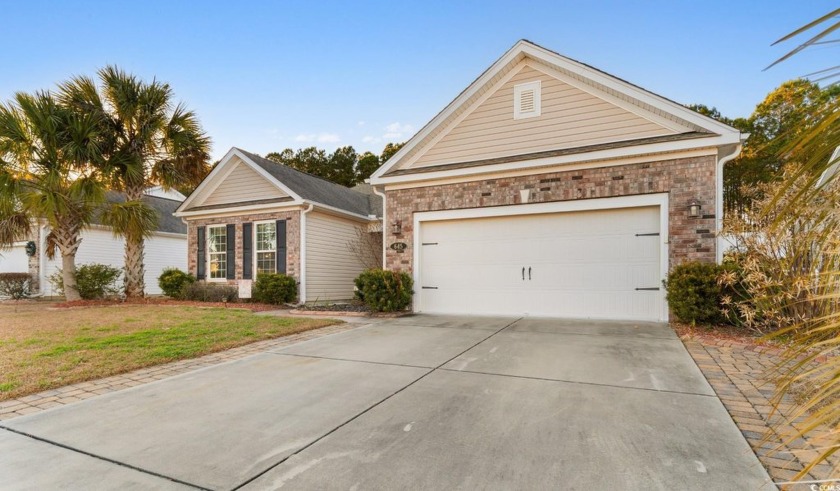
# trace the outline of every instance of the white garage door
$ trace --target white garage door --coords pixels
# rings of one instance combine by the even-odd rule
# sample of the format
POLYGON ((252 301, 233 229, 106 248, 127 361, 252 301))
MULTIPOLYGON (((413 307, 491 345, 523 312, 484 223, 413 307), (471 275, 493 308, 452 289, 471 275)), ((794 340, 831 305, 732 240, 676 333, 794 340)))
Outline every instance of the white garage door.
POLYGON ((658 206, 649 207, 420 222, 418 310, 431 313, 445 313, 548 316, 553 317, 646 320, 663 320, 663 300, 660 270, 660 214, 658 206))

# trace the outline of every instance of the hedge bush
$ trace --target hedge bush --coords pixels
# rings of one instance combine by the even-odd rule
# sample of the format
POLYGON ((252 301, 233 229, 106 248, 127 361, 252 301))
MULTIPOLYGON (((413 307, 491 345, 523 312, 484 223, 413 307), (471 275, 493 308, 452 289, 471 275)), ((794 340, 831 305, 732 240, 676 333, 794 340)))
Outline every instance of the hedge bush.
MULTIPOLYGON (((123 273, 123 269, 114 267, 104 264, 92 263, 77 266, 75 276, 78 291, 82 299, 99 299, 117 296, 120 292, 120 287, 118 283, 123 273)), ((61 268, 57 272, 50 276, 49 280, 60 294, 64 294, 63 274, 61 268)))
POLYGON ((158 279, 158 284, 164 294, 172 298, 180 298, 181 294, 184 289, 185 285, 196 282, 196 278, 192 275, 176 268, 165 268, 158 279))
POLYGON ((233 286, 211 283, 203 281, 196 281, 196 282, 184 284, 180 297, 185 300, 208 302, 235 302, 238 298, 238 288, 233 286))
POLYGON ((9 298, 13 300, 19 300, 27 298, 31 295, 31 282, 32 278, 29 273, 0 273, 0 296, 9 298))
POLYGON ((665 285, 667 292, 666 297, 671 310, 678 320, 693 324, 711 324, 726 321, 722 309, 723 288, 718 281, 725 268, 716 264, 699 262, 687 262, 674 267, 670 272, 665 285))
POLYGON ((357 298, 367 305, 373 312, 392 312, 404 310, 411 305, 413 290, 413 281, 410 275, 406 273, 379 269, 370 269, 365 271, 354 280, 357 298))
POLYGON ((297 298, 298 292, 297 282, 293 277, 278 273, 276 274, 267 274, 263 273, 258 275, 252 289, 252 299, 257 302, 272 304, 282 304, 292 302, 297 298))

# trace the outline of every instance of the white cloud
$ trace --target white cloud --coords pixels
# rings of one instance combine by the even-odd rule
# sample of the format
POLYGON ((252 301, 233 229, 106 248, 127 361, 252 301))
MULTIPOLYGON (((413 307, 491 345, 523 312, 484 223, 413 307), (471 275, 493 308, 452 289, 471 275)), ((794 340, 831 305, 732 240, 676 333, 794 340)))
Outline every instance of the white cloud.
POLYGON ((357 126, 363 126, 367 123, 364 121, 358 121, 357 126))
POLYGON ((385 132, 382 136, 383 139, 405 139, 411 136, 414 132, 414 127, 410 124, 404 124, 399 122, 395 122, 385 126, 385 132))
POLYGON ((364 136, 362 140, 363 143, 373 143, 381 140, 380 138, 376 138, 372 136, 364 136))
POLYGON ((315 142, 320 143, 336 143, 342 140, 339 135, 332 133, 319 133, 317 134, 300 134, 295 137, 295 142, 306 143, 311 143, 315 142))

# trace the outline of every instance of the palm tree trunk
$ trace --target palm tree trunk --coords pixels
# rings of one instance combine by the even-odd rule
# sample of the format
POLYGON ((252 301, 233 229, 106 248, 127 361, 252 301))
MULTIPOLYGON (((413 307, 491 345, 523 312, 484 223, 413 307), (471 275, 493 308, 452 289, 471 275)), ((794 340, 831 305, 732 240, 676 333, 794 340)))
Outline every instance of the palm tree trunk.
POLYGON ((76 281, 76 273, 75 256, 81 241, 80 236, 79 228, 72 226, 61 226, 53 229, 53 235, 62 260, 62 279, 64 296, 66 301, 72 301, 81 300, 76 281))
POLYGON ((82 299, 79 293, 75 276, 76 272, 75 257, 75 253, 71 254, 66 254, 62 252, 62 277, 65 300, 69 302, 82 299))
MULTIPOLYGON (((127 298, 143 298, 145 293, 144 290, 144 250, 145 242, 142 234, 127 234, 125 237, 124 259, 125 263, 125 293, 127 298)), ((140 186, 126 190, 126 198, 131 201, 140 201, 143 195, 144 187, 140 186)))

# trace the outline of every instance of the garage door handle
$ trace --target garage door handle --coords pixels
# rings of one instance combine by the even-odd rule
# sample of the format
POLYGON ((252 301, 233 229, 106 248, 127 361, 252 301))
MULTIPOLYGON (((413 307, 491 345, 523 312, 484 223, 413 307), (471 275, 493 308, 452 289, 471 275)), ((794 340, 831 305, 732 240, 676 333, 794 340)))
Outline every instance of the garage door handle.
POLYGON ((523 267, 522 270, 522 279, 524 282, 525 278, 525 267, 523 267))
POLYGON ((531 267, 529 267, 528 270, 528 278, 530 282, 531 279, 531 267))

